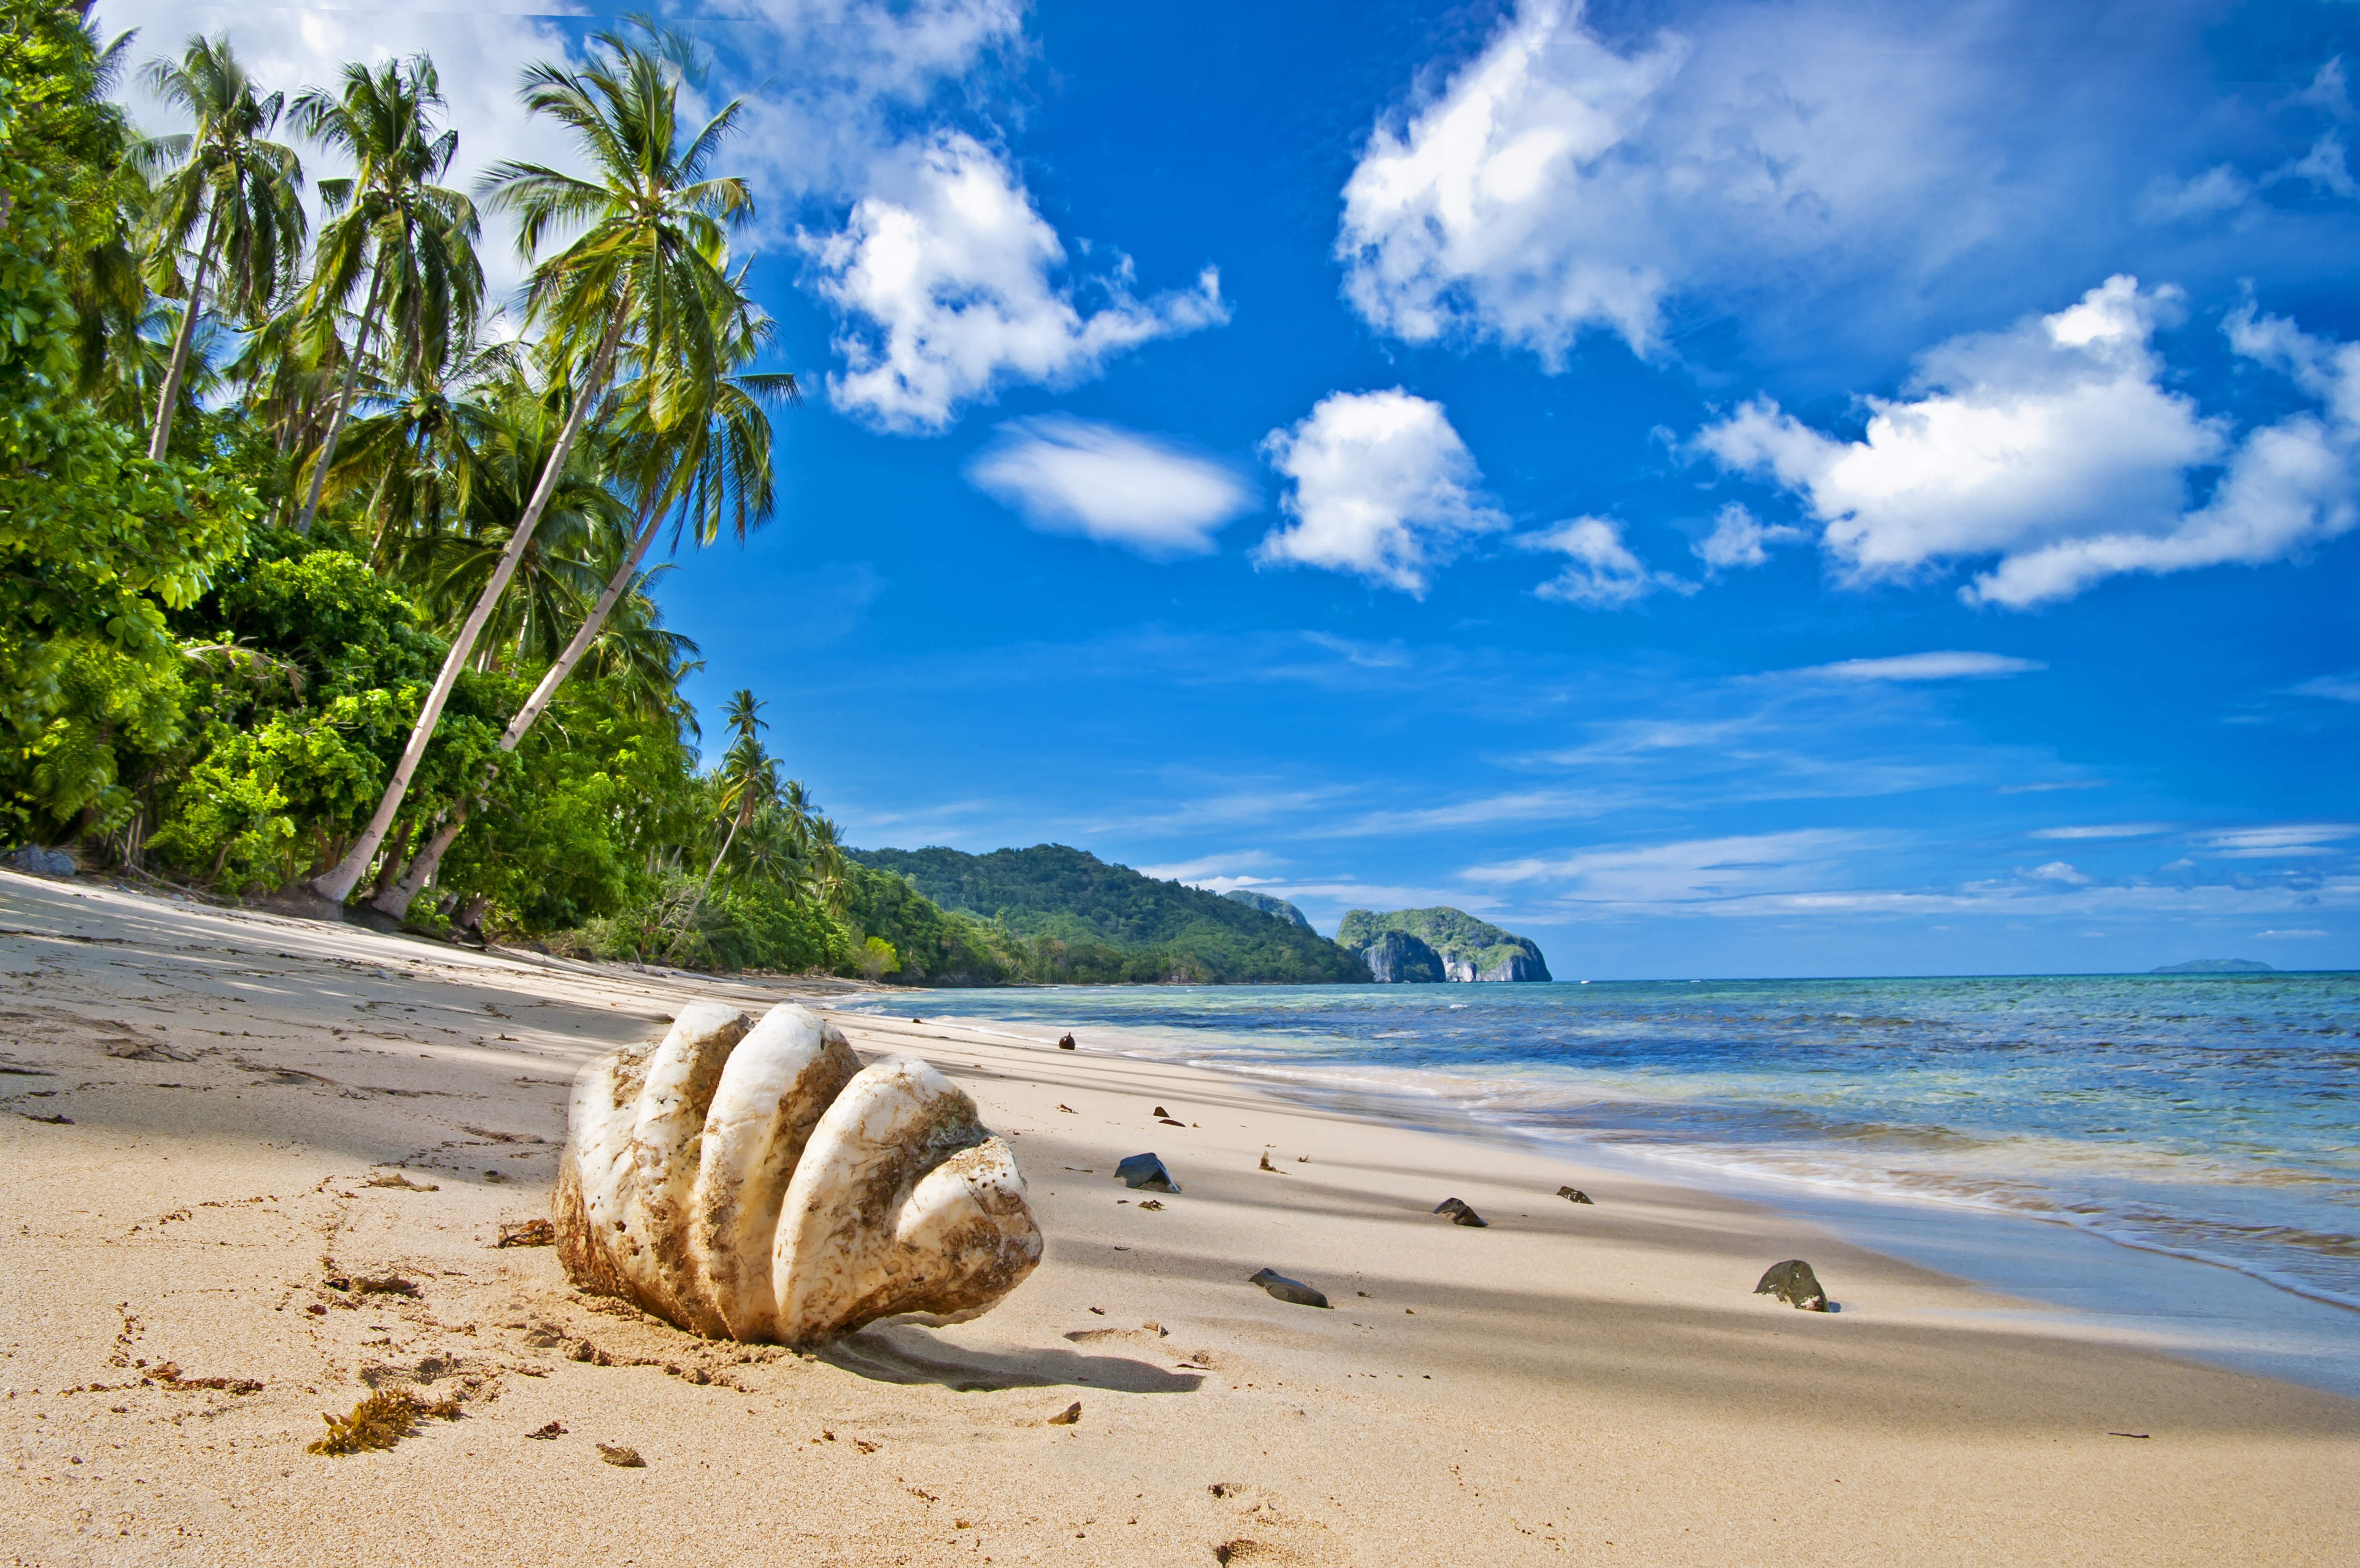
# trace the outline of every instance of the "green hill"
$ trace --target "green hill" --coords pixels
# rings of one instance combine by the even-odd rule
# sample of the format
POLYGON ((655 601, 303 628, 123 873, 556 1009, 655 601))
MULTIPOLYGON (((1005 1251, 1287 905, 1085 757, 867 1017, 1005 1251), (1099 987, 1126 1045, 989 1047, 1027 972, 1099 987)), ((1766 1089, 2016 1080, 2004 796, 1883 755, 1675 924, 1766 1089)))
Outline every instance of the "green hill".
POLYGON ((1210 892, 1150 877, 1066 846, 1044 844, 978 855, 941 847, 849 851, 860 865, 901 876, 941 909, 984 918, 1005 935, 997 944, 1011 959, 1011 979, 1066 983, 1308 984, 1365 982, 1371 975, 1359 957, 1306 928, 1210 892))
MULTIPOLYGON (((1552 979, 1537 944, 1448 906, 1383 913, 1358 909, 1346 913, 1336 939, 1340 945, 1364 955, 1390 931, 1415 938, 1439 960, 1441 973, 1434 978, 1464 981, 1547 981, 1552 979)), ((1407 962, 1404 978, 1426 978, 1416 949, 1392 942, 1382 956, 1387 966, 1407 962)))

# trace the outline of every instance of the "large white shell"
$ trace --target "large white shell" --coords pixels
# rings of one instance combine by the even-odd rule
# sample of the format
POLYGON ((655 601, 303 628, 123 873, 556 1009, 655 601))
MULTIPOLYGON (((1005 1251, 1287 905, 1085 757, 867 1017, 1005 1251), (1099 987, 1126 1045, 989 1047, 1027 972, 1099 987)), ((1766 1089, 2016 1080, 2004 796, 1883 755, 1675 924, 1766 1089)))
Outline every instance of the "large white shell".
POLYGON ((576 1081, 554 1207, 561 1261, 583 1289, 622 1297, 685 1329, 711 1337, 813 1344, 894 1312, 919 1312, 955 1321, 989 1310, 1038 1264, 1043 1244, 1010 1150, 979 1125, 972 1101, 923 1062, 901 1057, 862 1071, 841 1033, 800 1005, 781 1004, 748 1031, 745 1016, 724 1005, 694 1004, 658 1045, 626 1048, 588 1065, 576 1081))
POLYGON ((974 1315, 1012 1290, 1040 1260, 1043 1242, 1030 1212, 1022 1178, 1005 1144, 981 1128, 971 1099, 920 1059, 902 1057, 871 1065, 856 1077, 820 1120, 789 1189, 774 1249, 773 1280, 781 1337, 794 1344, 901 1312, 924 1312, 953 1319, 974 1315))
POLYGON ((831 1103, 861 1069, 843 1035, 804 1007, 790 1004, 771 1009, 730 1055, 705 1119, 701 1169, 691 1199, 691 1248, 727 1336, 741 1341, 772 1340, 778 1336, 770 1258, 781 1205, 813 1129, 831 1103))

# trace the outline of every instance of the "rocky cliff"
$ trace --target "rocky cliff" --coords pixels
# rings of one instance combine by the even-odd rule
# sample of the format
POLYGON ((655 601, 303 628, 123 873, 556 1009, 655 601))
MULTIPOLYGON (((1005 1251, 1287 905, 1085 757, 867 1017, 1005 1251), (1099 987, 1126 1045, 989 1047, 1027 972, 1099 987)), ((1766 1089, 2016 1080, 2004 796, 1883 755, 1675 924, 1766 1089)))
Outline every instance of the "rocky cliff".
POLYGON ((1286 920, 1295 926, 1307 931, 1312 929, 1311 923, 1300 909, 1290 901, 1246 888, 1236 888, 1223 895, 1229 899, 1286 920))
POLYGON ((1548 981, 1552 978, 1537 944, 1448 906, 1385 913, 1357 909, 1346 914, 1336 941, 1361 955, 1377 979, 1389 983, 1530 981, 1548 981))

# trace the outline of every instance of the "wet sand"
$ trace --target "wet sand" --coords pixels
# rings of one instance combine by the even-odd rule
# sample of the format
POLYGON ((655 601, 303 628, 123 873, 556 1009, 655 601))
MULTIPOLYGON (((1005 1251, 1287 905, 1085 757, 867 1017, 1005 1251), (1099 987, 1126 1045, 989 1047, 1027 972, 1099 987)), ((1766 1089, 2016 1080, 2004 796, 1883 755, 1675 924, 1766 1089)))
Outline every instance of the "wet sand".
MULTIPOLYGON (((16 1563, 1755 1563, 1815 1556, 1878 1563, 2349 1563, 2360 1559, 2360 1403, 2139 1350, 2025 1329, 2000 1298, 1741 1202, 1520 1151, 1301 1108, 1211 1073, 974 1029, 843 1016, 862 1055, 921 1054, 964 1085, 1018 1152, 1048 1245, 1044 1264, 999 1311, 956 1328, 878 1325, 816 1355, 708 1343, 567 1288, 550 1247, 498 1247, 500 1225, 544 1215, 574 1070, 614 1044, 652 1037, 686 999, 841 1001, 849 986, 722 982, 508 955, 0 873, 1 1427, 9 1458, 0 1547, 16 1563), (461 1410, 387 1452, 325 1459, 303 1447, 376 1384, 421 1380, 461 1410), (1842 1310, 1806 1314, 1750 1291, 1769 1262, 1808 1258, 1842 1310), (1153 1149, 1185 1188, 1152 1212, 1110 1176, 1117 1159, 1153 1149), (1324 1289, 1334 1311, 1286 1305, 1243 1282, 1265 1265, 1324 1289), (1454 1227, 1429 1210, 1455 1195, 1491 1223, 1454 1227), (607 1464, 598 1444, 636 1450, 642 1467, 607 1464)), ((908 992, 914 1015, 955 997, 908 992)))

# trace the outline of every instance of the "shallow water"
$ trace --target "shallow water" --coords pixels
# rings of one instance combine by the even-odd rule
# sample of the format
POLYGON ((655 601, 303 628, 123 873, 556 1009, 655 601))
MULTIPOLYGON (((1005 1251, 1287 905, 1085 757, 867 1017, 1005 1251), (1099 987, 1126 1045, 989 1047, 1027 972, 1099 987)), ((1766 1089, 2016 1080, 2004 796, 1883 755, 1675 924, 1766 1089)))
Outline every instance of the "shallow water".
MULTIPOLYGON (((1071 987, 933 994, 920 1011, 1100 1032, 1093 1045, 1243 1073, 1322 1101, 1351 1100, 1409 1120, 1475 1120, 1508 1133, 1815 1203, 1841 1197, 1908 1201, 2059 1222, 2127 1246, 2219 1265, 2313 1301, 2360 1308, 2360 974, 2246 976, 2097 976, 1330 987, 1071 987)), ((875 1004, 883 1012, 907 1008, 907 996, 875 1004)))

